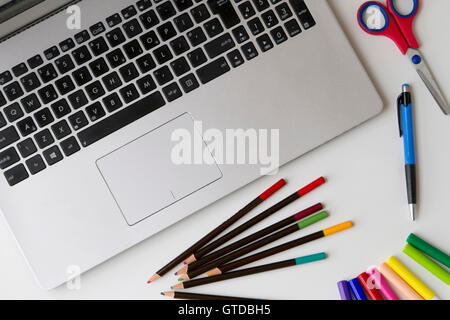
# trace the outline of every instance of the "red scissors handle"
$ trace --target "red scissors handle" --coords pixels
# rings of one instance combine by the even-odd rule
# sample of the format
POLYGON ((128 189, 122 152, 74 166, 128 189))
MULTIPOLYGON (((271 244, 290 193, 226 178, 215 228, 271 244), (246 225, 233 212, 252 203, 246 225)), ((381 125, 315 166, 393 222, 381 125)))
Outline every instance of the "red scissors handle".
POLYGON ((419 45, 413 31, 413 22, 418 12, 420 4, 419 5, 419 0, 413 0, 413 8, 411 12, 406 15, 402 15, 396 8, 393 0, 387 0, 387 6, 388 10, 394 17, 400 29, 410 48, 418 49, 419 45))

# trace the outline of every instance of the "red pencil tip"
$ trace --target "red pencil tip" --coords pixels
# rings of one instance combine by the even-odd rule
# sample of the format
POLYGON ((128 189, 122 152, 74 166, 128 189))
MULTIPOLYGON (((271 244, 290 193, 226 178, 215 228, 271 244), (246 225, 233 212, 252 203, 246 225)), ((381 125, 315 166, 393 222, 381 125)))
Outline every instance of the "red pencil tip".
POLYGON ((186 261, 182 262, 186 265, 188 263, 186 261))
POLYGON ((149 284, 153 281, 149 280, 148 279, 147 284, 149 284))

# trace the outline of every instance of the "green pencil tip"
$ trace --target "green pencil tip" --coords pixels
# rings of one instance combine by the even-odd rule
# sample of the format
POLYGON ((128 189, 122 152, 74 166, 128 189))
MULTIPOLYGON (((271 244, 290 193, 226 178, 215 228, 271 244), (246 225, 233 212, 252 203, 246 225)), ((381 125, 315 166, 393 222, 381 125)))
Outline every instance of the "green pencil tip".
POLYGON ((182 278, 178 278, 178 281, 184 281, 184 279, 182 278))
POLYGON ((173 290, 173 286, 170 286, 170 289, 173 290))

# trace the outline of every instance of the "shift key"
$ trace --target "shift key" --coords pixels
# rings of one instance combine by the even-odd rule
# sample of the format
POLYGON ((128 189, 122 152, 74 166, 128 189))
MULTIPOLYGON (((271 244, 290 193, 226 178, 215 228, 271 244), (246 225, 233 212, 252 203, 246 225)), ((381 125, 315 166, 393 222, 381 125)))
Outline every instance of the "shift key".
POLYGON ((221 57, 216 60, 200 68, 196 71, 199 78, 203 85, 215 79, 229 71, 231 69, 230 68, 224 57, 221 57))

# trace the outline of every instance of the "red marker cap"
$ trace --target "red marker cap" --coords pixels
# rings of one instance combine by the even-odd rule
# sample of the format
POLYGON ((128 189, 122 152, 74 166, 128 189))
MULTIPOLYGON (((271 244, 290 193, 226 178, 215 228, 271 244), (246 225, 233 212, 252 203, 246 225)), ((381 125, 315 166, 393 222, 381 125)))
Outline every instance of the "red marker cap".
POLYGON ((323 209, 323 205, 320 203, 318 203, 314 205, 299 212, 294 215, 294 217, 297 221, 302 219, 310 215, 323 209))
POLYGON ((276 183, 265 191, 258 197, 263 201, 270 197, 270 196, 279 190, 284 186, 286 185, 286 182, 283 178, 276 183))
POLYGON ((365 292, 367 293, 371 300, 384 300, 383 296, 381 294, 376 288, 376 286, 373 280, 369 275, 368 273, 364 272, 357 277, 365 292))
POLYGON ((321 177, 316 180, 312 182, 306 186, 296 192, 301 196, 303 196, 315 189, 326 182, 325 178, 323 177, 321 177))

